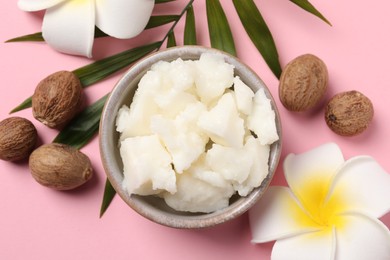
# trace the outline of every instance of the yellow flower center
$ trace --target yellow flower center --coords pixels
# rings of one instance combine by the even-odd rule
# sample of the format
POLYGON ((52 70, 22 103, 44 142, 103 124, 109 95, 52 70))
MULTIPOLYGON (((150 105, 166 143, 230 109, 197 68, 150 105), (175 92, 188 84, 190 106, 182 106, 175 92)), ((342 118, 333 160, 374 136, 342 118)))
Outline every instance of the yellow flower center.
MULTIPOLYGON (((301 202, 304 209, 309 216, 312 221, 317 225, 325 229, 331 228, 334 226, 341 228, 344 223, 343 218, 336 214, 346 206, 342 194, 338 193, 333 193, 330 199, 327 198, 330 186, 329 178, 322 174, 318 174, 315 178, 306 180, 299 190, 295 192, 299 198, 298 198, 301 202)), ((303 225, 302 221, 308 221, 301 218, 299 220, 303 225)))

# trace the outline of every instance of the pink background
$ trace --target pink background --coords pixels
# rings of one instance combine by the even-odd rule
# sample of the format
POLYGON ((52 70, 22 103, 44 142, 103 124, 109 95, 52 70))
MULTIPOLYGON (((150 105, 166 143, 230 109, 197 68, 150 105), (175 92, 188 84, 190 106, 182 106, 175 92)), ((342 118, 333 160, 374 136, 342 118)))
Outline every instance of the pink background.
MULTIPOLYGON (((99 211, 104 188, 105 176, 99 156, 97 137, 81 150, 91 158, 95 171, 94 179, 81 188, 68 192, 54 191, 39 185, 31 178, 26 161, 18 163, 0 162, 0 259, 225 259, 269 259, 273 243, 255 245, 250 243, 251 237, 246 214, 230 222, 211 228, 200 230, 177 230, 158 225, 143 218, 128 207, 120 198, 116 197, 103 218, 99 219, 99 211)), ((300 9, 287 0, 256 1, 274 36, 279 52, 282 66, 300 54, 312 53, 323 59, 328 67, 330 80, 327 98, 339 92, 355 89, 364 93, 372 100, 375 110, 374 121, 368 130, 361 135, 350 138, 338 136, 330 131, 324 122, 322 106, 312 112, 298 114, 289 112, 280 104, 277 93, 278 82, 246 35, 230 1, 222 1, 228 16, 236 42, 239 57, 259 74, 276 98, 284 128, 282 161, 289 152, 299 153, 327 142, 335 142, 340 145, 346 158, 364 154, 372 155, 390 173, 389 150, 390 146, 389 91, 389 76, 390 40, 388 33, 390 4, 388 0, 378 0, 373 2, 348 0, 342 1, 310 1, 333 23, 332 27, 300 9)), ((37 83, 47 75, 59 70, 73 70, 91 62, 86 58, 69 56, 55 52, 44 43, 4 43, 7 39, 40 31, 43 13, 26 13, 19 10, 15 1, 4 1, 0 11, 0 43, 1 91, 0 120, 9 117, 8 112, 23 100, 32 94, 37 83)), ((167 30, 167 26, 147 31, 139 37, 131 40, 100 39, 95 42, 94 55, 95 60, 153 40, 160 40, 167 30)), ((111 90, 124 71, 86 89, 88 102, 93 102, 111 90)), ((197 0, 194 5, 198 27, 198 38, 201 44, 209 46, 204 1, 197 0)), ((41 144, 50 142, 58 132, 47 128, 35 120, 30 109, 14 114, 30 119, 38 130, 41 144)), ((179 0, 173 3, 158 6, 154 13, 179 13, 187 1, 179 0)), ((283 173, 279 166, 273 184, 285 184, 283 173)), ((180 44, 184 24, 180 23, 176 32, 177 39, 180 44)), ((381 219, 390 227, 390 214, 381 219)))

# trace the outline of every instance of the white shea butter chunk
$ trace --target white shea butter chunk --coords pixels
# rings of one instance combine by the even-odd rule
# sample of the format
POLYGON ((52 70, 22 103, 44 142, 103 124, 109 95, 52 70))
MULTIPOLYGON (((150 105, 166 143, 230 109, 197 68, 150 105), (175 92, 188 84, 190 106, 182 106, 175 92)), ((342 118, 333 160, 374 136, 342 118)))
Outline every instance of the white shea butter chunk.
POLYGON ((116 131, 120 133, 122 138, 122 133, 124 133, 129 126, 130 124, 130 110, 128 106, 124 105, 119 110, 116 119, 116 131))
POLYGON ((153 101, 153 97, 149 93, 141 95, 137 95, 137 92, 134 97, 133 101, 130 107, 124 106, 119 109, 117 119, 116 121, 117 131, 121 133, 121 140, 122 140, 128 137, 142 136, 151 134, 150 127, 150 118, 154 115, 159 114, 159 109, 157 105, 153 101))
POLYGON ((194 177, 188 174, 183 174, 178 176, 177 185, 177 192, 174 194, 168 194, 164 196, 165 201, 167 205, 174 209, 178 211, 199 212, 209 213, 227 207, 229 204, 229 198, 231 197, 232 193, 218 187, 210 185, 210 184, 194 177))
POLYGON ((206 144, 208 141, 208 137, 201 132, 197 131, 196 122, 197 116, 206 108, 199 103, 190 106, 179 115, 176 120, 167 119, 160 115, 154 116, 151 121, 151 126, 152 132, 159 136, 168 151, 172 157, 174 168, 177 173, 181 173, 190 167, 193 162, 204 152, 206 144))
POLYGON ((140 80, 140 81, 136 90, 136 94, 137 92, 139 96, 145 93, 149 93, 153 94, 157 92, 159 92, 162 87, 163 81, 163 76, 159 73, 151 70, 146 72, 140 80))
POLYGON ((213 171, 206 161, 206 153, 202 153, 199 157, 197 161, 193 163, 191 167, 187 172, 188 172, 193 176, 198 179, 208 183, 214 186, 222 188, 229 190, 232 190, 232 182, 224 178, 224 176, 220 173, 213 171))
POLYGON ((199 118, 198 122, 198 126, 204 131, 208 134, 212 141, 219 144, 232 147, 239 148, 243 146, 243 140, 245 132, 244 125, 244 120, 240 118, 238 113, 233 95, 230 93, 226 93, 221 97, 216 105, 210 111, 202 113, 199 118))
POLYGON ((155 93, 160 88, 161 78, 159 74, 149 70, 141 79, 137 89, 132 100, 130 107, 124 105, 119 109, 116 121, 117 130, 121 135, 120 140, 123 140, 128 137, 142 136, 151 134, 150 127, 150 118, 154 115, 160 113, 160 109, 154 100, 155 93))
POLYGON ((268 175, 269 169, 269 163, 268 165, 270 150, 270 145, 262 145, 258 139, 251 136, 248 137, 244 148, 247 152, 248 157, 250 157, 252 161, 251 167, 247 178, 244 182, 240 183, 233 183, 234 187, 238 192, 240 196, 247 196, 254 188, 259 187, 264 179, 268 175))
POLYGON ((169 206, 178 211, 199 212, 210 213, 228 206, 230 197, 234 194, 234 190, 231 184, 223 178, 220 174, 207 169, 207 166, 204 164, 205 160, 200 158, 193 166, 182 174, 178 175, 177 180, 177 192, 173 194, 166 193, 163 195, 166 202, 169 206))
POLYGON ((171 69, 168 73, 170 74, 168 74, 172 81, 172 89, 178 90, 181 91, 185 91, 195 87, 195 82, 196 68, 194 62, 195 61, 190 60, 184 61, 180 58, 171 62, 171 69))
POLYGON ((199 98, 194 93, 193 89, 195 89, 194 84, 194 78, 195 68, 193 64, 189 62, 185 62, 180 59, 178 59, 171 62, 161 61, 152 66, 152 71, 159 75, 161 85, 154 93, 154 101, 165 116, 173 119, 190 103, 198 102, 199 98))
POLYGON ((195 61, 196 65, 197 73, 195 77, 195 81, 196 89, 201 101, 207 104, 216 99, 222 96, 226 89, 230 88, 233 84, 234 72, 234 66, 229 64, 225 62, 223 57, 216 54, 205 53, 201 55, 199 60, 195 61))
POLYGON ((221 146, 223 145, 213 144, 212 148, 207 151, 206 158, 206 163, 210 166, 211 170, 219 173, 227 180, 231 181, 235 183, 243 183, 248 177, 253 161, 252 157, 248 153, 248 151, 242 148, 236 148, 221 146))
POLYGON ((124 176, 123 185, 129 194, 150 195, 156 194, 165 190, 171 193, 176 193, 176 175, 171 165, 171 156, 165 149, 156 135, 151 135, 149 136, 133 137, 127 138, 121 142, 120 149, 120 154, 122 158, 124 166, 124 176))
POLYGON ((163 93, 158 94, 154 97, 154 101, 157 105, 161 111, 161 114, 168 118, 174 119, 176 116, 188 106, 188 104, 195 103, 199 102, 197 98, 193 95, 189 93, 172 89, 163 93))
POLYGON ((254 94, 254 92, 243 82, 241 80, 237 75, 234 79, 234 93, 238 111, 244 114, 244 115, 248 115, 251 113, 254 94))
POLYGON ((184 61, 179 58, 171 62, 164 61, 160 61, 152 65, 151 71, 155 72, 159 74, 162 80, 161 79, 160 89, 162 90, 173 89, 177 91, 185 91, 190 89, 194 87, 195 81, 196 68, 193 60, 188 60, 184 61))
POLYGON ((267 144, 271 144, 278 140, 279 138, 276 127, 275 120, 275 113, 271 105, 271 100, 265 95, 264 89, 260 89, 255 93, 254 100, 251 114, 247 117, 247 127, 255 133, 260 141, 260 143, 264 145, 267 144))

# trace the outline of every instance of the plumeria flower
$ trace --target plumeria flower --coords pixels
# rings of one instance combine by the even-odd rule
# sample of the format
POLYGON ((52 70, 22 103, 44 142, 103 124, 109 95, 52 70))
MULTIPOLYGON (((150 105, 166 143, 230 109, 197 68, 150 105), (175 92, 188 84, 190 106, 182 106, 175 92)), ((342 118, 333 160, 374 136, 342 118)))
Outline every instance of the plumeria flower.
POLYGON ((358 156, 345 161, 337 144, 329 143, 299 155, 289 154, 284 161, 284 171, 289 187, 275 186, 270 187, 263 197, 249 212, 250 224, 254 243, 262 243, 276 240, 272 252, 272 259, 276 260, 283 259, 312 260, 332 259, 341 260, 386 260, 390 259, 390 233, 388 228, 378 219, 390 211, 390 175, 372 158, 368 156, 358 156))
POLYGON ((77 55, 92 56, 92 49, 94 37, 95 26, 107 34, 116 38, 125 39, 134 37, 143 31, 151 15, 152 10, 154 6, 154 0, 18 0, 18 7, 25 11, 35 11, 46 10, 43 21, 42 28, 42 33, 43 37, 48 44, 55 49, 61 52, 77 55))

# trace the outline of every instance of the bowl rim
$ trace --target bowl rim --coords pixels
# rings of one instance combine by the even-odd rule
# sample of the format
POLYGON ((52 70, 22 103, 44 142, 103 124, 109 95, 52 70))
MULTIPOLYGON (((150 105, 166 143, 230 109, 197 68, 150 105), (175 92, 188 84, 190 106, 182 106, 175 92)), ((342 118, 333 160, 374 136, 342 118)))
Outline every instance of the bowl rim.
MULTIPOLYGON (((112 186, 124 202, 139 214, 156 223, 166 226, 176 228, 200 228, 209 227, 226 222, 244 213, 251 208, 264 193, 267 189, 274 175, 280 160, 282 140, 282 129, 280 115, 274 99, 268 88, 256 73, 248 66, 242 62, 236 57, 222 51, 213 48, 201 46, 178 46, 155 52, 144 57, 135 63, 123 74, 110 93, 107 98, 103 108, 99 128, 99 145, 100 155, 104 170, 107 177, 112 186), (162 60, 171 61, 184 56, 183 60, 192 59, 198 59, 201 54, 206 52, 219 54, 222 55, 227 63, 234 65, 235 75, 239 74, 239 76, 245 75, 246 79, 258 86, 258 89, 263 88, 267 97, 271 100, 271 105, 275 113, 275 121, 279 138, 276 142, 271 145, 271 151, 269 163, 269 171, 262 184, 245 197, 240 197, 237 201, 225 208, 211 213, 184 216, 162 211, 151 206, 147 205, 137 196, 131 195, 130 197, 122 187, 120 182, 123 177, 123 172, 115 162, 114 149, 118 149, 111 138, 116 130, 115 125, 115 121, 117 112, 124 102, 118 102, 121 98, 129 86, 131 82, 136 82, 136 87, 133 91, 137 88, 139 80, 150 68, 152 64, 162 60)), ((254 84, 249 85, 255 92, 254 84)))

